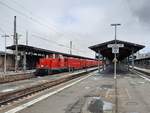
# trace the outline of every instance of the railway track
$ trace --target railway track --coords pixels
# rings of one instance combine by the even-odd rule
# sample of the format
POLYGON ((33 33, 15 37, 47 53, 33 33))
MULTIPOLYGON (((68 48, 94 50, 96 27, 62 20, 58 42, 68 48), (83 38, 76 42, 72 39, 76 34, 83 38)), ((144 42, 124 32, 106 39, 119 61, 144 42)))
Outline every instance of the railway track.
POLYGON ((0 84, 2 84, 10 82, 18 81, 28 79, 34 78, 36 76, 32 73, 28 73, 26 74, 21 74, 11 75, 1 76, 0 79, 0 84))
POLYGON ((150 73, 138 70, 135 70, 135 73, 138 74, 139 74, 150 79, 150 73))
POLYGON ((133 74, 134 73, 142 78, 147 80, 150 81, 150 73, 145 72, 141 71, 135 70, 134 71, 130 70, 133 74))
MULTIPOLYGON (((28 73, 23 73, 19 74, 7 75, 3 76, 5 75, 2 76, 1 74, 0 79, 0 84, 3 84, 11 82, 19 81, 29 79, 36 78, 37 76, 33 73, 35 72, 32 72, 28 73)), ((59 75, 60 74, 65 74, 69 72, 64 72, 60 73, 55 73, 59 75)), ((50 74, 53 75, 55 74, 50 74)), ((75 72, 76 72, 76 71, 75 70, 75 72)))
POLYGON ((31 86, 18 90, 17 90, 10 92, 0 93, 0 103, 1 107, 2 105, 6 105, 7 103, 12 102, 15 100, 15 101, 19 99, 27 96, 38 92, 52 87, 52 86, 56 86, 57 85, 68 81, 81 76, 86 75, 86 74, 94 71, 98 69, 94 69, 92 70, 91 70, 87 72, 86 71, 78 74, 72 74, 68 75, 56 80, 52 80, 46 81, 37 85, 31 86))

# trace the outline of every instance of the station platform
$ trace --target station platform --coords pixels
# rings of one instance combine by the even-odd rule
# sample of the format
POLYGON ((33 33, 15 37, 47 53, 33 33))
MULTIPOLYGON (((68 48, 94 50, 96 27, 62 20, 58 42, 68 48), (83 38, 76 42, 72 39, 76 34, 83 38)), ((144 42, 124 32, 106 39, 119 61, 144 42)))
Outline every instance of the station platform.
POLYGON ((6 73, 2 72, 0 72, 0 77, 7 76, 16 75, 25 74, 29 74, 35 72, 35 69, 33 70, 20 71, 15 72, 13 71, 7 71, 6 73))
MULTIPOLYGON (((96 71, 91 73, 86 76, 77 78, 60 85, 47 90, 43 91, 35 96, 30 96, 24 100, 20 102, 11 104, 9 106, 4 109, 0 110, 0 113, 99 113, 103 108, 103 113, 114 113, 115 106, 114 83, 113 66, 109 66, 103 71, 101 70, 100 74, 96 71), (92 106, 94 105, 95 107, 92 106)), ((127 71, 126 66, 118 66, 117 69, 117 85, 118 93, 117 91, 118 103, 118 113, 150 113, 150 95, 149 97, 150 91, 150 82, 133 73, 129 71, 127 71)))
POLYGON ((1 72, 0 75, 0 84, 11 82, 22 80, 34 78, 35 77, 34 74, 35 70, 27 70, 25 71, 16 71, 18 72, 11 71, 5 72, 7 73, 1 72))
POLYGON ((95 68, 90 68, 86 70, 85 69, 83 70, 79 70, 72 72, 68 72, 56 74, 47 76, 40 77, 40 76, 32 78, 33 79, 22 80, 8 83, 2 84, 0 86, 0 94, 3 93, 13 92, 14 91, 23 89, 28 87, 35 86, 42 83, 47 82, 51 80, 51 81, 55 80, 60 79, 66 76, 75 75, 86 72, 86 71, 90 71, 94 69, 97 69, 95 68))
POLYGON ((140 68, 142 67, 136 67, 135 65, 134 69, 141 72, 148 74, 150 74, 150 69, 140 68))

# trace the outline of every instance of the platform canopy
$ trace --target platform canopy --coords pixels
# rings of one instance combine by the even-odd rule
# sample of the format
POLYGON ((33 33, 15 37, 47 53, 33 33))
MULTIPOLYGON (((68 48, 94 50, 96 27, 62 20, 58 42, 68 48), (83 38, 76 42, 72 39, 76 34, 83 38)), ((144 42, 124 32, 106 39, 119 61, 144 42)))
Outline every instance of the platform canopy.
MULTIPOLYGON (((118 40, 116 40, 116 43, 119 44, 124 44, 124 47, 120 48, 119 49, 119 53, 117 55, 117 59, 120 61, 124 59, 132 54, 132 52, 135 53, 140 50, 144 48, 146 46, 142 45, 141 45, 129 42, 118 40)), ((114 54, 112 52, 112 48, 108 48, 108 46, 107 48, 108 44, 115 44, 115 40, 110 40, 112 41, 109 41, 99 44, 92 46, 89 47, 89 48, 97 53, 99 53, 103 56, 109 59, 109 60, 113 60, 114 58, 114 54)))
MULTIPOLYGON (((54 51, 46 49, 36 47, 25 45, 20 45, 22 44, 18 45, 18 51, 22 52, 26 52, 32 54, 40 54, 44 55, 55 54, 59 54, 63 55, 67 57, 73 57, 86 59, 93 60, 93 58, 83 57, 85 56, 73 55, 69 54, 56 51, 54 51)), ((16 46, 14 45, 10 46, 8 46, 7 49, 15 50, 16 48, 16 46)))

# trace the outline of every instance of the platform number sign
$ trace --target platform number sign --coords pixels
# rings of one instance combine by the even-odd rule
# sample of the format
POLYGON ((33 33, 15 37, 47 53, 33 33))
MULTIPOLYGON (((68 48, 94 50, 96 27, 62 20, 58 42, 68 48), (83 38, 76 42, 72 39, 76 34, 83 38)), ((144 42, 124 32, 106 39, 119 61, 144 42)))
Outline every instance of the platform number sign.
POLYGON ((107 46, 108 48, 112 48, 112 53, 119 53, 119 49, 120 47, 124 47, 124 44, 108 44, 107 46))
POLYGON ((113 46, 112 49, 112 53, 119 53, 119 47, 117 46, 113 46))

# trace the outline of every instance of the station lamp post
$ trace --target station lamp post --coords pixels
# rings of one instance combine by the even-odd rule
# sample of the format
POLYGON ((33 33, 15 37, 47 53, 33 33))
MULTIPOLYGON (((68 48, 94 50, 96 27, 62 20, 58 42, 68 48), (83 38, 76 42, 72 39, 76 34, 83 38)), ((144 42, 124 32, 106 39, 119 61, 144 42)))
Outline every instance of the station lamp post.
MULTIPOLYGON (((116 61, 117 63, 116 53, 114 53, 114 79, 116 79, 116 61)), ((120 26, 122 24, 111 24, 111 26, 115 27, 115 44, 118 44, 116 43, 117 31, 117 26, 120 26)))
MULTIPOLYGON (((15 72, 19 71, 18 70, 18 59, 19 61, 18 52, 18 43, 19 37, 21 37, 23 35, 16 33, 15 37, 14 41, 15 39, 14 43, 15 41, 14 46, 15 44, 15 51, 14 49, 15 53, 15 72)), ((14 38, 14 35, 10 35, 13 36, 14 38)))
POLYGON ((116 35, 117 31, 116 33, 117 29, 117 26, 121 26, 121 24, 112 24, 110 25, 115 27, 115 42, 116 40, 116 35))
POLYGON ((119 47, 117 47, 116 36, 117 38, 117 26, 120 26, 122 24, 111 24, 111 26, 115 27, 115 45, 114 43, 115 47, 116 48, 111 48, 114 49, 113 51, 114 55, 114 72, 115 86, 115 113, 118 113, 118 94, 117 91, 118 93, 117 88, 117 82, 116 69, 116 65, 117 61, 116 54, 119 53, 119 47), (114 51, 115 49, 117 51, 114 51))

